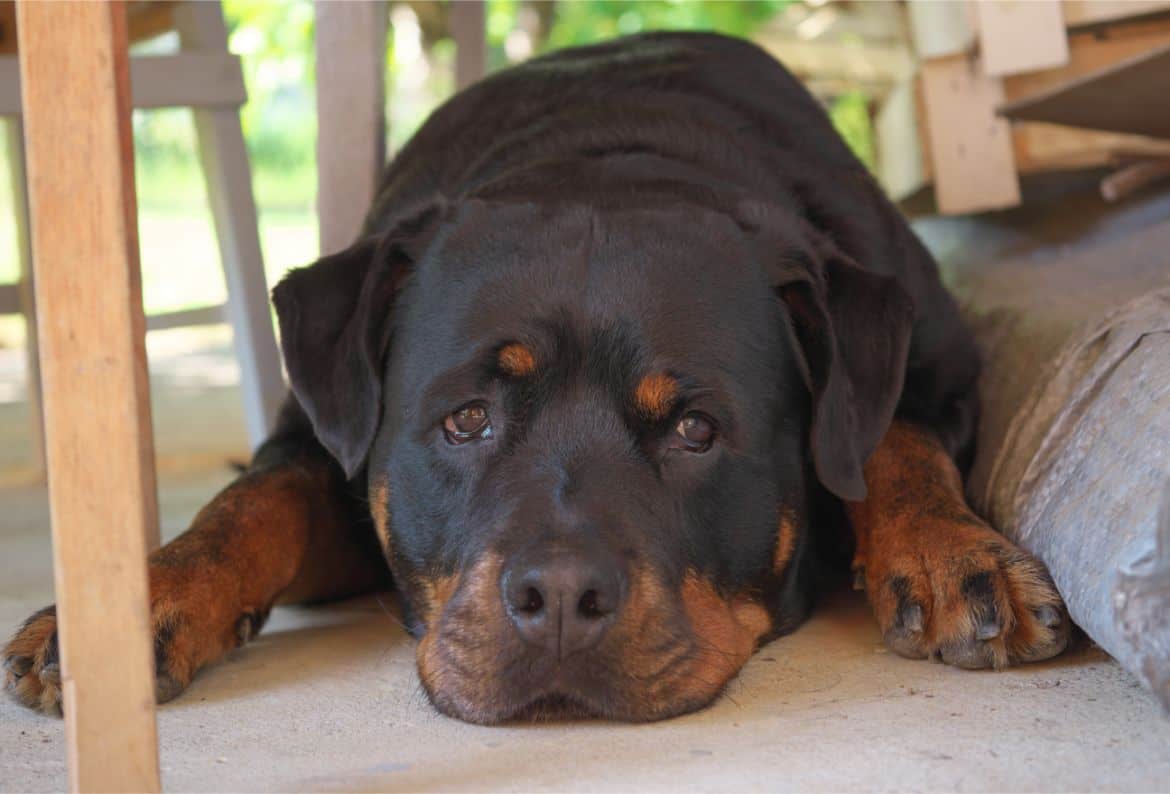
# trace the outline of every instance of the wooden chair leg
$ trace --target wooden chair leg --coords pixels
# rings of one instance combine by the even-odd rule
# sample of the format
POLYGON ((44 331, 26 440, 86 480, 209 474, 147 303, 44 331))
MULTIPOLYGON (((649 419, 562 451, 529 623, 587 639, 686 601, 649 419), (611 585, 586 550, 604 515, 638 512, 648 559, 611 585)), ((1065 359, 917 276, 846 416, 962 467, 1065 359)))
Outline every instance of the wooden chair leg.
MULTIPOLYGON (((233 330, 234 345, 240 365, 246 427, 253 448, 259 445, 270 433, 287 391, 283 379, 273 327, 259 234, 258 218, 252 190, 250 170, 238 109, 194 109, 199 150, 228 291, 227 311, 233 330)), ((227 34, 219 2, 185 2, 175 7, 174 17, 183 50, 227 51, 227 34)))
POLYGON ((335 253, 355 242, 369 206, 375 195, 385 162, 385 95, 384 86, 387 4, 381 0, 339 3, 328 0, 317 0, 315 34, 318 135, 317 141, 319 249, 322 255, 335 253))
POLYGON ((466 0, 466 2, 453 3, 450 7, 450 23, 452 35, 456 45, 456 90, 462 90, 485 76, 487 67, 486 23, 486 3, 482 0, 466 0))
POLYGON ((37 480, 45 476, 44 420, 40 394, 41 389, 32 259, 29 235, 29 215, 23 133, 19 118, 10 116, 4 119, 7 154, 14 208, 16 240, 20 267, 19 293, 21 310, 26 322, 27 400, 32 428, 30 435, 30 466, 37 480))
POLYGON ((57 607, 70 782, 73 791, 158 791, 159 775, 154 704, 154 678, 146 564, 148 540, 158 526, 140 275, 138 264, 125 6, 121 3, 18 3, 19 51, 36 282, 57 607))

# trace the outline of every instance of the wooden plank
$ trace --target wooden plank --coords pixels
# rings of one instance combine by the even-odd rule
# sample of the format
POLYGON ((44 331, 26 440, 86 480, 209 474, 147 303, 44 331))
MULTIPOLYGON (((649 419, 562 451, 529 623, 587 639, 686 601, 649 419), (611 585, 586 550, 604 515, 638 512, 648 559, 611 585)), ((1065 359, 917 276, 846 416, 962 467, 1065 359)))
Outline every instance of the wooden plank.
POLYGON ((1131 164, 1105 178, 1101 184, 1101 197, 1110 202, 1116 202, 1124 199, 1148 186, 1170 179, 1170 158, 1158 160, 1150 160, 1131 164))
MULTIPOLYGON (((228 292, 227 313, 233 329, 233 343, 240 366, 245 423, 252 447, 257 448, 270 434, 287 393, 275 337, 259 235, 257 211, 252 190, 250 165, 238 111, 234 108, 198 108, 194 113, 200 156, 228 292)), ((174 17, 182 48, 195 52, 226 52, 227 33, 219 3, 188 2, 176 7, 174 17)))
POLYGON ((1082 32, 1069 35, 1070 55, 1068 63, 1060 67, 1009 76, 1004 79, 1005 99, 1013 101, 1057 87, 1070 81, 1170 44, 1170 20, 1153 22, 1129 23, 1098 32, 1082 32))
POLYGON ((909 0, 907 5, 914 48, 920 58, 927 59, 963 54, 970 51, 974 44, 976 28, 974 14, 967 2, 939 2, 935 0, 909 0))
POLYGON ((41 379, 36 321, 36 308, 31 246, 29 238, 29 213, 23 132, 18 119, 8 115, 4 120, 11 193, 13 200, 14 226, 20 270, 20 281, 17 286, 19 312, 23 315, 26 326, 25 350, 27 366, 26 400, 32 422, 29 466, 38 478, 43 478, 45 471, 44 426, 41 399, 41 379))
POLYGON ((385 160, 385 94, 384 85, 387 5, 383 2, 329 2, 317 0, 315 37, 318 128, 318 186, 319 246, 322 256, 347 248, 359 235, 368 208, 376 193, 385 160))
POLYGON ((0 315, 9 314, 23 314, 23 308, 21 300, 21 288, 20 284, 4 284, 0 286, 0 315))
POLYGON ((0 5, 0 53, 15 53, 17 49, 16 14, 14 0, 4 0, 0 5))
MULTIPOLYGON (((141 109, 176 107, 236 109, 248 100, 239 59, 225 51, 152 56, 137 56, 131 59, 132 106, 141 109)), ((15 115, 20 113, 20 91, 18 57, 0 55, 0 115, 15 115)))
POLYGON ((1064 0, 1064 17, 1066 26, 1071 29, 1114 23, 1120 21, 1170 12, 1170 0, 1064 0))
MULTIPOLYGON (((137 42, 157 36, 171 30, 171 15, 176 0, 131 0, 128 5, 128 34, 130 42, 137 42)), ((15 0, 0 0, 0 52, 17 53, 15 0)))
POLYGON ((939 209, 946 214, 957 214, 1013 206, 1019 203, 1020 197, 1009 124, 995 112, 1003 97, 1001 80, 986 76, 975 61, 962 56, 931 60, 922 65, 922 82, 932 166, 939 209))
POLYGON ((159 777, 154 704, 154 671, 146 567, 148 541, 158 527, 136 224, 125 7, 120 3, 19 3, 18 8, 24 111, 45 413, 55 579, 70 789, 74 791, 158 791, 159 777))
POLYGON ((486 16, 485 4, 483 0, 465 0, 450 4, 449 9, 451 34, 456 46, 456 63, 455 68, 456 90, 461 90, 483 78, 487 72, 486 16))
POLYGON ((911 195, 923 187, 926 182, 926 174, 923 165, 922 137, 919 125, 914 80, 905 80, 895 85, 874 118, 874 125, 878 150, 877 155, 879 178, 887 194, 896 201, 911 195))
POLYGON ((985 0, 974 4, 977 10, 981 61, 986 75, 1001 76, 1057 66, 1066 63, 1069 57, 1068 44, 1060 0, 985 0))
POLYGON ((127 6, 128 28, 129 41, 133 43, 156 37, 173 29, 173 12, 178 3, 176 0, 130 0, 127 6))
POLYGON ((1021 174, 1092 168, 1115 165, 1120 159, 1170 156, 1170 140, 1161 140, 1140 136, 1095 131, 1039 122, 1017 122, 1012 125, 1014 148, 1017 168, 1021 174))
POLYGON ((1170 44, 1161 48, 1035 94, 1004 104, 1000 109, 1001 114, 1012 119, 1037 121, 1123 133, 1170 139, 1170 44))
POLYGON ((226 305, 216 305, 146 316, 146 327, 148 331, 166 330, 172 328, 219 324, 227 322, 226 305))

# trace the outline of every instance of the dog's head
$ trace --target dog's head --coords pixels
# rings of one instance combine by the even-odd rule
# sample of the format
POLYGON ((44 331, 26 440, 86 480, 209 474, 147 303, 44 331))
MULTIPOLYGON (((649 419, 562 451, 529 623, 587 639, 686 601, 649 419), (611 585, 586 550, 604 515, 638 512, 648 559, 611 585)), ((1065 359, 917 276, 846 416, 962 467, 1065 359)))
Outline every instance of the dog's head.
POLYGON ((319 438, 351 476, 367 471, 371 513, 417 633, 420 678, 440 710, 477 723, 555 711, 646 721, 693 710, 711 701, 763 640, 792 626, 807 608, 806 501, 814 486, 851 500, 863 497, 862 465, 890 420, 901 388, 912 309, 894 281, 862 271, 803 222, 777 208, 741 205, 729 214, 692 204, 613 208, 470 200, 452 206, 430 205, 397 222, 393 229, 290 275, 275 292, 289 376, 319 438))

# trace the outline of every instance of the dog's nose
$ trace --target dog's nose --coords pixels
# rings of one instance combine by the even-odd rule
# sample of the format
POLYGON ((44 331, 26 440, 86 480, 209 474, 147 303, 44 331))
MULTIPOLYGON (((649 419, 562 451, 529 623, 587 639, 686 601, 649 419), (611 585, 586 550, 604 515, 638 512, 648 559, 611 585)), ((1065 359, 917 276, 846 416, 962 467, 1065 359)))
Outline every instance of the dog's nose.
POLYGON ((563 552, 534 559, 527 555, 516 559, 507 567, 501 581, 502 593, 508 615, 524 640, 562 658, 597 644, 616 617, 626 590, 625 577, 617 564, 601 557, 580 552, 563 552))

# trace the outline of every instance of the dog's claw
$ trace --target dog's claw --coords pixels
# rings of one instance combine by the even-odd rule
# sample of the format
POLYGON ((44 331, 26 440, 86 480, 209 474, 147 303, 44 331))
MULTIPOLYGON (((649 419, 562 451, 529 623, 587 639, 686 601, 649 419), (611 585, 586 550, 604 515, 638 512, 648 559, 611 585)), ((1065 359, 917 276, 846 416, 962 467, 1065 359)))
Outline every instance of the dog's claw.
POLYGON ((18 678, 28 673, 33 664, 33 658, 26 656, 13 656, 4 660, 4 668, 14 676, 18 678))
POLYGON ((992 639, 998 636, 1001 632, 1001 627, 996 621, 986 621, 977 628, 975 635, 977 639, 982 641, 992 639))
POLYGON ((902 608, 899 612, 899 621, 903 629, 912 633, 921 633, 924 627, 924 614, 921 604, 913 603, 902 608))
POLYGON ((1060 611, 1057 607, 1050 605, 1044 605, 1035 611, 1035 615, 1038 622, 1046 628, 1053 628, 1059 626, 1063 619, 1060 611))
POLYGON ((61 673, 59 664, 48 664, 43 667, 39 673, 39 678, 42 684, 59 687, 61 683, 61 673))
POLYGON ((852 588, 856 591, 864 591, 866 588, 866 584, 865 567, 858 567, 853 570, 853 575, 852 588))

